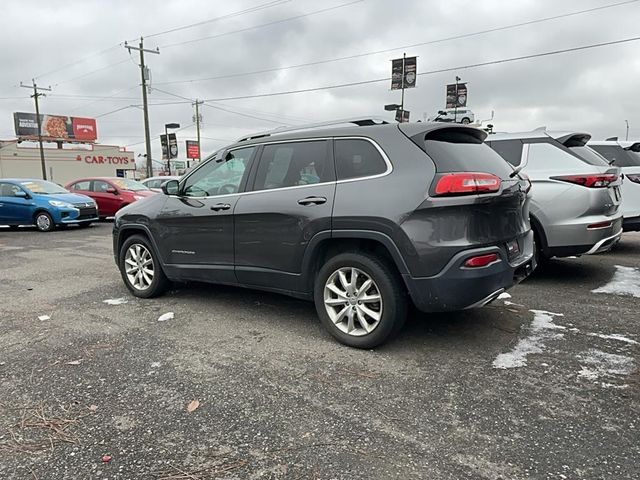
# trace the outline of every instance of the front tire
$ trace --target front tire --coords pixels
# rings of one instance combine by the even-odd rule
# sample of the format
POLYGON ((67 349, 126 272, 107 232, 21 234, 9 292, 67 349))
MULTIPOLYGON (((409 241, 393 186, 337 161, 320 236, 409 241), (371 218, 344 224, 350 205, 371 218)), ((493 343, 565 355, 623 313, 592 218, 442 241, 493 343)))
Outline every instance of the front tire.
POLYGON ((53 219, 49 213, 42 211, 36 214, 34 218, 34 223, 38 230, 42 232, 48 232, 52 231, 55 227, 55 223, 54 223, 53 219))
POLYGON ((462 124, 466 125, 471 123, 470 119, 466 117, 464 117, 463 119, 462 117, 461 124, 462 124))
POLYGON ((142 298, 150 298, 161 295, 167 289, 169 282, 163 271, 158 257, 149 240, 145 237, 141 235, 133 235, 125 240, 119 252, 119 264, 121 275, 126 286, 133 295, 142 298))
POLYGON ((324 327, 340 342, 351 347, 367 349, 378 346, 388 340, 402 328, 407 314, 407 301, 400 276, 394 270, 373 255, 348 252, 333 257, 324 264, 318 273, 314 287, 314 299, 318 315, 324 327))

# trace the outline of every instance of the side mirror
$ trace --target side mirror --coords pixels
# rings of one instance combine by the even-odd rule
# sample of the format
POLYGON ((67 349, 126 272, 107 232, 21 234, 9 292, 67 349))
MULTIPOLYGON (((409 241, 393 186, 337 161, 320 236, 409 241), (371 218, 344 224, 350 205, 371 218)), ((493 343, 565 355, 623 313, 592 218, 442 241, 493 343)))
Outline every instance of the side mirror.
POLYGON ((447 112, 440 110, 438 111, 438 115, 447 115, 447 112))
POLYGON ((112 187, 108 187, 105 191, 107 193, 111 193, 115 195, 118 193, 116 189, 112 187))
POLYGON ((29 195, 25 192, 21 190, 19 191, 17 191, 14 195, 14 197, 23 198, 27 199, 28 197, 29 199, 29 195))
POLYGON ((178 180, 172 179, 174 180, 169 180, 165 182, 161 185, 161 189, 164 194, 167 195, 177 195, 179 191, 179 184, 178 180))

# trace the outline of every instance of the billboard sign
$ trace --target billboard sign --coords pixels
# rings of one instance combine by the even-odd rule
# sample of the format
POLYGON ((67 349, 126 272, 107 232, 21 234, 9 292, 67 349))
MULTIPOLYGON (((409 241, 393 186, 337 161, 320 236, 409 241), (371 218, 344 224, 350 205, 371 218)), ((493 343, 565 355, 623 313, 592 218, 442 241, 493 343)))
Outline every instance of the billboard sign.
POLYGON ((174 133, 168 133, 169 141, 169 150, 170 156, 168 155, 167 150, 167 135, 160 135, 161 144, 162 150, 162 156, 163 160, 173 159, 178 157, 178 148, 176 134, 174 133))
POLYGON ((394 90, 406 88, 413 88, 416 86, 417 70, 417 57, 409 57, 392 60, 392 77, 391 90, 394 90))
MULTIPOLYGON (((96 119, 56 115, 40 114, 41 129, 41 135, 45 140, 87 142, 93 142, 97 140, 97 132, 96 119)), ((16 136, 20 138, 36 138, 38 135, 38 120, 36 114, 23 112, 14 112, 14 121, 16 136)))
POLYGON ((406 110, 398 109, 397 108, 395 118, 397 122, 401 123, 405 123, 409 122, 410 112, 406 110))
POLYGON ((447 85, 446 92, 446 108, 458 108, 467 106, 467 85, 464 83, 458 83, 456 84, 451 84, 447 85))
POLYGON ((187 158, 190 159, 199 159, 200 157, 200 149, 199 145, 197 141, 189 140, 186 141, 186 146, 187 158))

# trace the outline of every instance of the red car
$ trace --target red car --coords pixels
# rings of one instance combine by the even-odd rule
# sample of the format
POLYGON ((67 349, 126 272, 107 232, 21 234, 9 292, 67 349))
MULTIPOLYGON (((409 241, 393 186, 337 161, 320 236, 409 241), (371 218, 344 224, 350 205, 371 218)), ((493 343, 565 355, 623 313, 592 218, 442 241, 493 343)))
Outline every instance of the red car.
POLYGON ((101 219, 108 217, 114 216, 119 209, 140 199, 157 194, 144 185, 136 181, 124 178, 116 177, 96 177, 75 180, 64 187, 74 193, 80 193, 90 197, 95 200, 98 206, 98 212, 101 219))

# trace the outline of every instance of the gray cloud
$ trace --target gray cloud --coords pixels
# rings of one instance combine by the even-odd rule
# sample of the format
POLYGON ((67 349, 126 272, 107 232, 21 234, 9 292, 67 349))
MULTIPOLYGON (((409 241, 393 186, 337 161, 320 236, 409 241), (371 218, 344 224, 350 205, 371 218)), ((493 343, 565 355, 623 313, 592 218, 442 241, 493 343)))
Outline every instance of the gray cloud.
MULTIPOLYGON (((366 0, 358 4, 287 22, 181 46, 161 48, 161 54, 146 56, 156 88, 189 98, 215 98, 256 94, 389 77, 390 59, 402 54, 403 50, 321 65, 211 81, 160 85, 164 82, 248 72, 402 46, 613 3, 606 0, 554 2, 549 0, 512 2, 496 0, 477 1, 366 0)), ((116 44, 126 40, 258 5, 263 2, 179 1, 59 1, 37 4, 8 0, 3 3, 3 28, 0 34, 0 138, 12 137, 12 111, 32 111, 33 105, 27 91, 16 84, 112 46, 110 51, 38 79, 41 85, 52 85, 55 91, 41 102, 43 112, 95 116, 140 103, 138 58, 116 44), (73 97, 114 96, 108 99, 73 97)), ((406 92, 406 105, 415 121, 444 107, 444 85, 458 75, 469 83, 471 108, 483 119, 495 111, 495 128, 505 131, 525 130, 544 125, 556 129, 588 130, 597 138, 624 133, 624 120, 631 122, 631 135, 640 138, 640 115, 635 107, 640 63, 636 60, 637 42, 562 55, 418 77, 417 88, 406 92)), ((428 71, 636 36, 640 2, 576 16, 484 35, 407 49, 407 55, 419 55, 418 71, 428 71)), ((292 95, 221 102, 224 108, 270 120, 259 120, 203 106, 203 151, 211 151, 247 132, 272 128, 281 123, 292 124, 358 115, 390 116, 381 105, 399 101, 399 92, 390 92, 388 82, 370 85, 292 95)), ((148 39, 144 45, 149 48, 242 29, 348 2, 344 0, 325 2, 294 0, 277 7, 148 39)), ((127 145, 140 154, 144 151, 141 109, 133 107, 98 118, 99 139, 104 143, 127 145)), ((190 104, 156 105, 181 100, 154 89, 150 95, 153 156, 159 156, 158 135, 167 121, 190 125, 193 112, 190 104)), ((180 140, 196 137, 192 126, 178 133, 180 140)))

